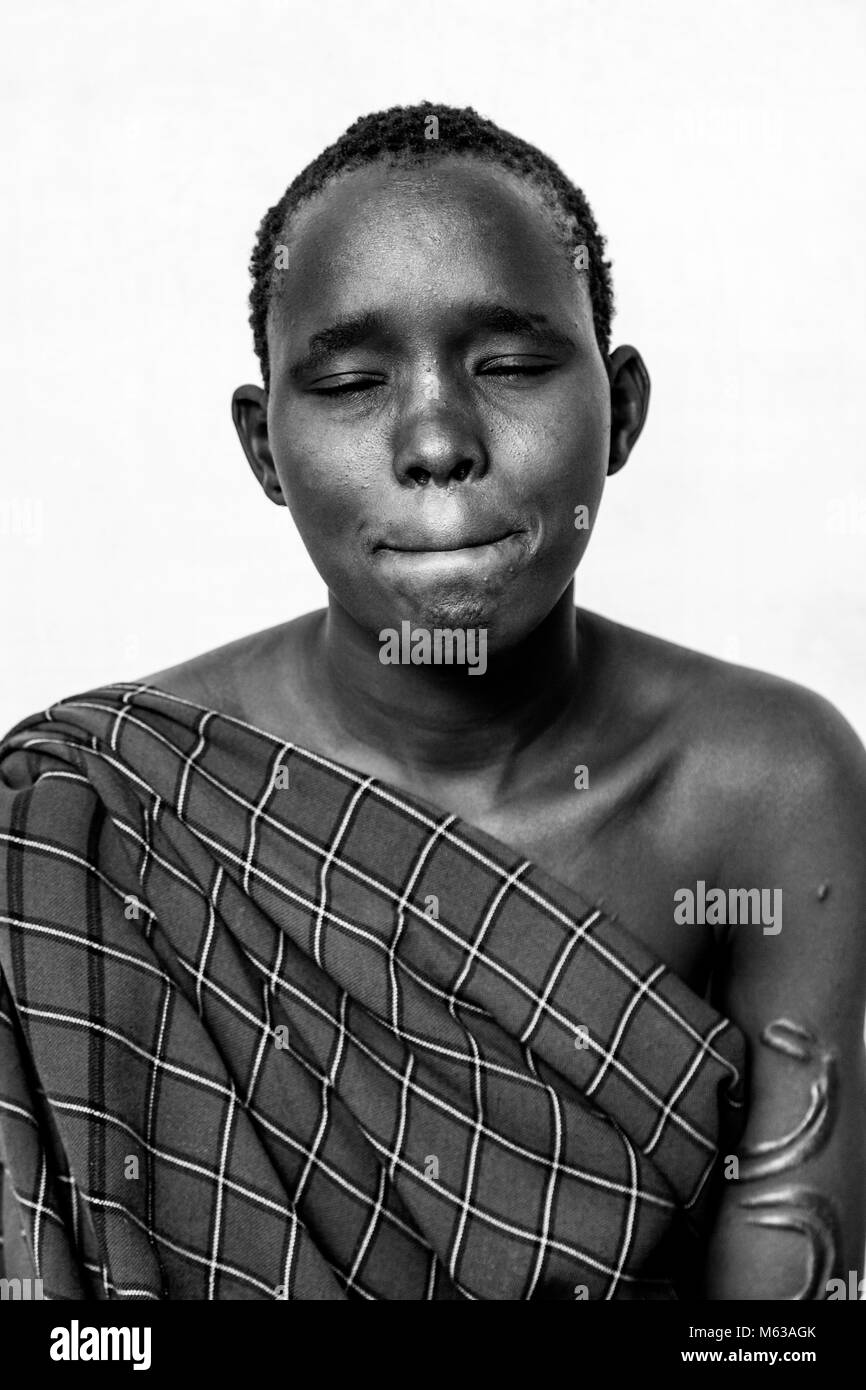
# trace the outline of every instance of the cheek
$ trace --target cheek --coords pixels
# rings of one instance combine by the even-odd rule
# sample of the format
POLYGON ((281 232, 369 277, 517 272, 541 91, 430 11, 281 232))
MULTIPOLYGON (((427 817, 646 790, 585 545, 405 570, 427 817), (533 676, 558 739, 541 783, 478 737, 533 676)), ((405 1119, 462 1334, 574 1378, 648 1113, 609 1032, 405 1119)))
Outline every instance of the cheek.
POLYGON ((542 516, 547 547, 575 559, 583 552, 599 508, 607 470, 610 432, 610 420, 606 397, 600 392, 570 393, 558 402, 550 402, 531 430, 524 432, 512 455, 515 464, 514 481, 517 491, 542 516))
POLYGON ((357 530, 360 515, 364 513, 364 499, 372 494, 380 468, 381 453, 362 441, 356 441, 347 453, 344 441, 330 440, 327 429, 297 428, 272 435, 273 454, 279 480, 291 514, 304 540, 310 544, 319 536, 333 541, 357 530))

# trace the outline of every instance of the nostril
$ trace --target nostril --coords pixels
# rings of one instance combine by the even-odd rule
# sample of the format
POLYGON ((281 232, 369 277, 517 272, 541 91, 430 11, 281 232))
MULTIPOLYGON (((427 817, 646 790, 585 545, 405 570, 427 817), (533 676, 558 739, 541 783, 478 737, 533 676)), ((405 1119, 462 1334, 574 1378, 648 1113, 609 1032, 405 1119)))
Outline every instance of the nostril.
POLYGON ((407 475, 413 482, 422 487, 427 485, 430 479, 430 475, 427 470, 418 466, 412 466, 407 471, 407 475))

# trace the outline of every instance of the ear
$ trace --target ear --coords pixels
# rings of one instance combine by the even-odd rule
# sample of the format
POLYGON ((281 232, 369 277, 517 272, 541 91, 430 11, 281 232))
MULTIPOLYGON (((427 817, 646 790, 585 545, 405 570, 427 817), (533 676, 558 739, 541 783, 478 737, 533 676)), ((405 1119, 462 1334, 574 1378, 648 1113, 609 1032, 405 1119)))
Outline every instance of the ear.
POLYGON ((260 387, 253 385, 242 385, 235 390, 232 397, 232 418, 247 459, 256 478, 268 498, 277 505, 285 507, 286 501, 279 483, 268 438, 267 410, 268 402, 267 393, 260 387))
POLYGON ((643 360, 635 348, 625 345, 617 348, 608 360, 611 403, 611 426, 608 476, 613 475, 624 465, 642 430, 649 406, 650 380, 643 360))

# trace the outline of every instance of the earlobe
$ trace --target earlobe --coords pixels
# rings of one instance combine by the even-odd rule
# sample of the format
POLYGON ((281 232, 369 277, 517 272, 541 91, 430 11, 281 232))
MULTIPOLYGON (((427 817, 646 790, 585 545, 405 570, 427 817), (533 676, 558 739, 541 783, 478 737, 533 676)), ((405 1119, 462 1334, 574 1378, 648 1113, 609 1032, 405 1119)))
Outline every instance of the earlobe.
POLYGON ((650 393, 650 379, 644 362, 635 348, 625 345, 616 349, 609 359, 608 366, 611 402, 611 425, 608 476, 613 475, 623 467, 640 435, 647 415, 650 393))
POLYGON ((268 396, 263 388, 253 385, 242 385, 235 390, 232 397, 232 418, 248 462, 256 478, 269 500, 280 506, 285 506, 286 502, 279 483, 269 443, 267 417, 268 396))

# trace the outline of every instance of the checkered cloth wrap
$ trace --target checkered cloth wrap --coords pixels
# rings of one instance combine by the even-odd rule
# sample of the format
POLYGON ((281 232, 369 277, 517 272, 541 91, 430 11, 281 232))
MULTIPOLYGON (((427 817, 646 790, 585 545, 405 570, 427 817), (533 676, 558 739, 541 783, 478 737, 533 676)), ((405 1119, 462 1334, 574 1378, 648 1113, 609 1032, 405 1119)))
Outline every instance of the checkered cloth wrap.
POLYGON ((742 1103, 743 1037, 621 926, 491 837, 424 802, 232 718, 146 686, 123 683, 88 691, 16 726, 0 747, 0 1122, 8 1182, 31 1269, 52 1299, 639 1299, 685 1297, 682 1233, 698 1231, 725 1113, 742 1103))

